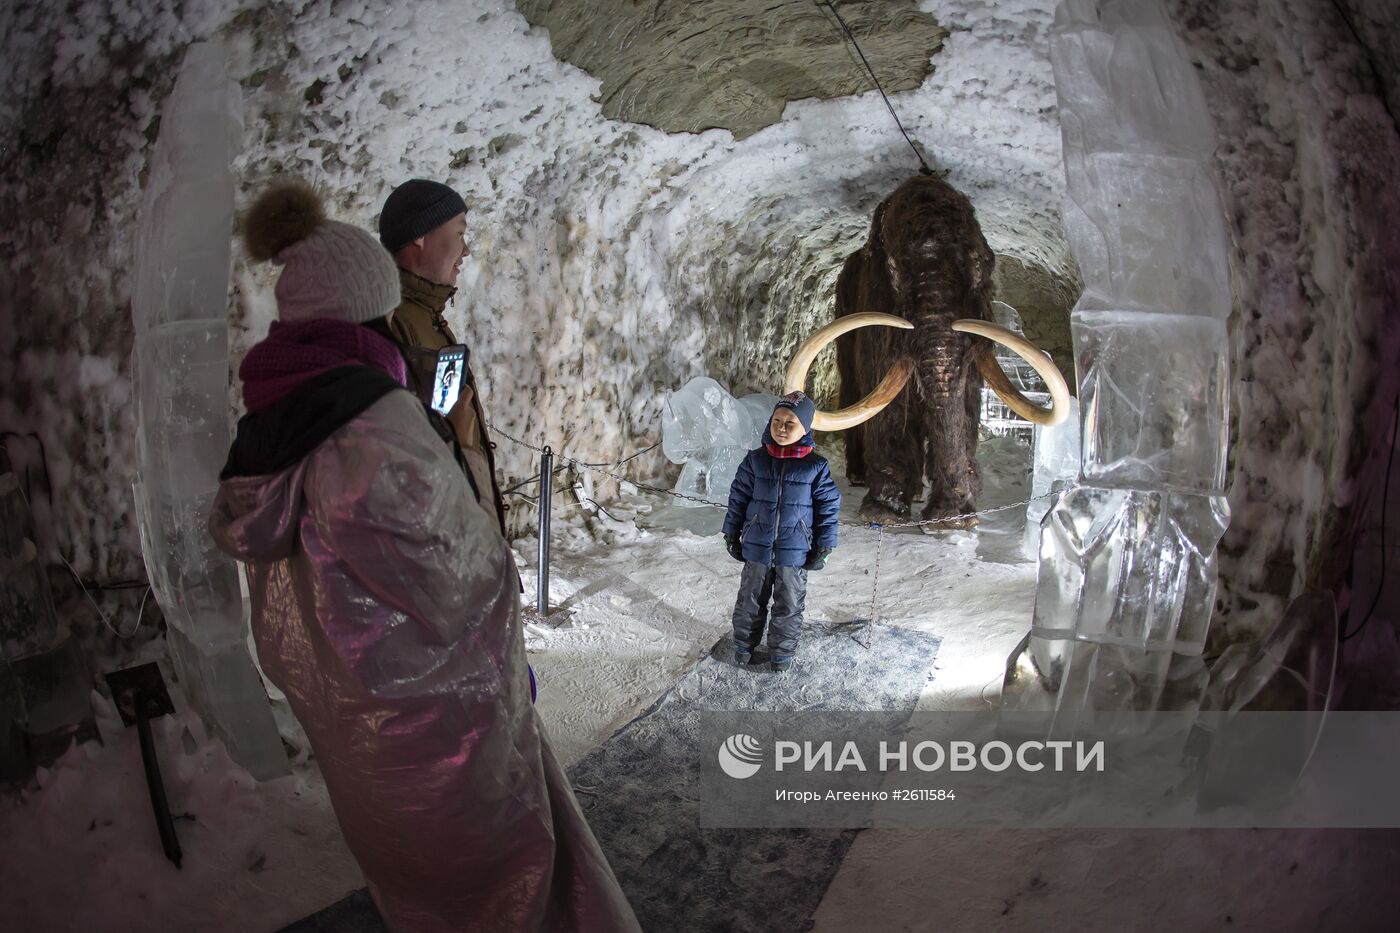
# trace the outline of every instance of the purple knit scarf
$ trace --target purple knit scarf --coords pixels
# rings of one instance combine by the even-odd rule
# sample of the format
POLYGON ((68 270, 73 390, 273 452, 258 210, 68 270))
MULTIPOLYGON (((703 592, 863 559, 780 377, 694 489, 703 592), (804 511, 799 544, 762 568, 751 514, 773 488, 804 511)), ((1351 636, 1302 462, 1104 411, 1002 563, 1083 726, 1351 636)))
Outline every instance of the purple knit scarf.
POLYGON ((323 318, 289 323, 273 321, 267 337, 248 352, 239 369, 245 405, 250 413, 261 411, 284 397, 306 380, 338 367, 362 365, 382 370, 393 377, 402 385, 406 385, 406 370, 403 358, 395 344, 361 325, 336 319, 323 318))

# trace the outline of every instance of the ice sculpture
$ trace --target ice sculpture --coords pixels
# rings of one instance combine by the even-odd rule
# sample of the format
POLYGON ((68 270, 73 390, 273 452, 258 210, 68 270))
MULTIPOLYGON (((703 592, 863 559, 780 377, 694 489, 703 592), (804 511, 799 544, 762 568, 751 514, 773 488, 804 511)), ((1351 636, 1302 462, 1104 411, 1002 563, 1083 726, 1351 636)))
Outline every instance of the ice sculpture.
POLYGON ((1044 520, 1039 545, 1039 577, 1032 629, 1008 660, 1002 710, 1052 712, 1056 729, 1072 730, 1080 714, 1197 709, 1208 677, 1201 656, 1212 611, 1216 579, 1215 549, 1230 519, 1223 488, 1226 462, 1228 381, 1225 322, 1231 308, 1224 215, 1211 170, 1214 135, 1194 68, 1156 0, 1064 0, 1057 9, 1051 37, 1068 191, 1064 218, 1086 288, 1071 318, 1080 384, 1082 462, 1079 483, 1061 496, 1044 520))
POLYGON ((133 483, 144 558, 155 596, 167 620, 169 650, 182 688, 214 733, 223 738, 231 756, 257 778, 264 779, 287 772, 286 760, 265 689, 246 646, 247 620, 237 564, 217 550, 204 525, 229 444, 227 307, 234 200, 232 161, 241 146, 243 106, 240 89, 226 74, 223 49, 213 42, 191 45, 164 111, 136 229, 132 315, 136 335, 133 362, 136 403, 138 473, 133 483))
MULTIPOLYGON (((1025 359, 1000 344, 995 344, 995 357, 1015 387, 1023 392, 1039 392, 1047 396, 1037 401, 1044 401, 1049 398, 1044 381, 1025 359)), ((1007 303, 999 300, 992 300, 991 307, 994 322, 1023 337, 1024 335, 1023 323, 1018 311, 1007 303)))
MULTIPOLYGON (((722 504, 727 502, 730 485, 745 454, 760 445, 762 435, 778 397, 755 393, 737 400, 716 381, 707 377, 696 377, 667 398, 662 415, 662 451, 672 462, 684 465, 675 487, 676 492, 722 504)), ((678 500, 677 505, 700 507, 700 503, 678 500)))
POLYGON ((1053 426, 1034 425, 1032 442, 1032 473, 1029 496, 1031 501, 1027 505, 1023 547, 1027 558, 1036 558, 1039 548, 1041 524, 1058 494, 1075 485, 1080 472, 1080 425, 1077 399, 1070 399, 1070 415, 1065 421, 1053 426))
MULTIPOLYGON (((1010 408, 990 386, 984 384, 981 390, 981 406, 978 420, 982 429, 994 436, 1012 436, 1031 442, 1036 434, 1033 430, 1034 425, 1010 408)), ((1027 361, 1001 344, 996 344, 995 359, 1014 387, 1030 400, 1044 407, 1049 407, 1051 396, 1043 379, 1027 361)), ((994 322, 1019 336, 1024 336, 1021 317, 1014 307, 995 299, 990 303, 994 322)))

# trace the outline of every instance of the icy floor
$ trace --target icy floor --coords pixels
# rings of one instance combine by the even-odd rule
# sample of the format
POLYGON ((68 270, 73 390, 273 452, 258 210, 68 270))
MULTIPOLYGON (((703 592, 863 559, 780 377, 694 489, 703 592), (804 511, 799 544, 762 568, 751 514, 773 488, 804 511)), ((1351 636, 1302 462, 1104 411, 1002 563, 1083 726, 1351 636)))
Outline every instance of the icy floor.
MULTIPOLYGON (((0 813, 0 910, 25 930, 272 930, 326 906, 363 884, 335 826, 315 764, 301 756, 293 776, 257 786, 186 713, 156 723, 162 766, 186 857, 179 872, 162 857, 142 782, 136 736, 105 707, 101 724, 106 745, 77 748, 41 777, 41 790, 0 813)), ((950 931, 1109 929, 1376 930, 1394 902, 1392 878, 1400 877, 1400 836, 1395 833, 945 831, 861 833, 818 911, 816 930, 922 930, 934 927, 950 931)), ((654 497, 635 496, 613 511, 622 519, 595 541, 562 496, 554 539, 551 618, 527 626, 527 643, 541 686, 539 705, 561 759, 567 767, 669 688, 726 630, 738 572, 717 538, 677 528, 718 523, 717 513, 661 508, 654 497)), ((811 576, 808 607, 814 621, 870 617, 876 553, 879 557, 878 615, 881 623, 929 630, 943 638, 936 674, 920 700, 923 708, 973 709, 995 697, 1005 659, 1029 623, 1035 568, 1020 557, 1021 510, 993 514, 975 532, 934 534, 847 528, 828 570, 811 576)), ((981 450, 989 481, 983 507, 1018 501, 1024 494, 1021 450, 989 444, 981 450)), ((533 602, 535 541, 517 546, 533 602)), ((844 517, 853 518, 861 489, 844 503, 844 517)))

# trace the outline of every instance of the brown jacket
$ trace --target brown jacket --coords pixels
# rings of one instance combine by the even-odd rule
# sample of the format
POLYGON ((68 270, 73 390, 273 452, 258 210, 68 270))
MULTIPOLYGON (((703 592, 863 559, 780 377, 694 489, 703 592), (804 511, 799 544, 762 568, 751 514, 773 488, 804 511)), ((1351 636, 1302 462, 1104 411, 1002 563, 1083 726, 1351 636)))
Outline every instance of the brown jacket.
MULTIPOLYGON (((409 384, 426 404, 429 400, 436 366, 436 351, 459 342, 446 322, 443 312, 447 302, 456 291, 452 286, 440 285, 400 268, 402 301, 391 317, 390 328, 405 349, 409 362, 409 384)), ((494 445, 489 438, 483 409, 469 362, 457 404, 446 416, 452 426, 482 498, 482 505, 494 511, 504 535, 505 531, 505 507, 495 476, 494 445), (492 500, 489 505, 485 500, 489 494, 492 500)))

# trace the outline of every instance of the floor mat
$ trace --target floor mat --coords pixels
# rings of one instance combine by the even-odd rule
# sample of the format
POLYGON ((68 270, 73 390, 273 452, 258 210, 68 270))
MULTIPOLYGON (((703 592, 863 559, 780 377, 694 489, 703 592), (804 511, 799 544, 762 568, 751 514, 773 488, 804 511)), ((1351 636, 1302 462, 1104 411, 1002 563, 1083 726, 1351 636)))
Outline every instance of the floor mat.
POLYGON ((696 819, 700 778, 694 759, 702 712, 717 710, 879 710, 912 713, 925 683, 931 678, 939 638, 890 625, 871 630, 813 626, 804 632, 796 667, 777 676, 760 663, 741 668, 731 662, 727 638, 655 704, 570 769, 576 794, 646 933, 783 933, 804 931, 856 835, 854 830, 700 829, 696 819))

